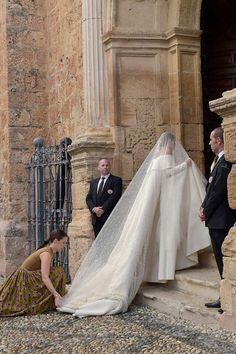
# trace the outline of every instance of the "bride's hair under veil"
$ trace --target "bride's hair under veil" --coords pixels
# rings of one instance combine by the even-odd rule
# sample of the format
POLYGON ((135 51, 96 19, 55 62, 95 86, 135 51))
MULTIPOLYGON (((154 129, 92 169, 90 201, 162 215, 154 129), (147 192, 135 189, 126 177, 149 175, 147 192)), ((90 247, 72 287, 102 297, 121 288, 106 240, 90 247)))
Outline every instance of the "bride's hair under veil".
MULTIPOLYGON (((185 162, 189 158, 187 153, 171 132, 164 132, 160 137, 140 167, 125 191, 89 250, 76 274, 69 292, 64 299, 60 311, 73 313, 78 316, 91 314, 111 314, 126 311, 144 279, 147 261, 146 257, 151 248, 150 240, 151 234, 154 234, 158 216, 155 212, 156 205, 158 204, 159 192, 162 187, 161 181, 166 174, 157 168, 159 161, 164 164, 165 168, 172 170, 169 164, 171 160, 171 167, 187 166, 185 162), (97 313, 98 301, 106 301, 103 311, 97 313), (89 311, 89 304, 95 304, 93 310, 89 311), (84 306, 88 305, 84 312, 79 310, 84 306), (155 189, 158 184, 160 190, 155 189)), ((191 177, 194 181, 191 188, 198 190, 193 193, 195 201, 194 209, 191 213, 195 215, 195 208, 202 198, 204 191, 202 176, 194 165, 191 170, 195 169, 191 177)), ((198 244, 203 248, 209 246, 207 237, 195 237, 199 230, 198 226, 194 225, 195 231, 193 232, 195 239, 193 247, 187 248, 190 255, 198 250, 198 244)), ((165 184, 180 178, 174 176, 164 178, 165 184)), ((170 204, 166 203, 164 215, 168 215, 170 204)), ((174 210, 173 214, 178 223, 179 216, 174 210)), ((173 204, 175 203, 176 196, 172 194, 173 204)), ((176 187, 175 183, 174 184, 173 194, 175 193, 176 187)), ((191 212, 187 211, 187 218, 191 212)), ((175 231, 172 230, 171 238, 175 231)), ((204 227, 200 224, 200 228, 204 227)), ((169 183, 167 189, 169 190, 169 183)))
POLYGON ((154 147, 154 150, 156 150, 155 157, 159 157, 161 155, 166 155, 170 154, 174 156, 174 159, 177 165, 181 163, 188 159, 188 155, 187 153, 182 146, 176 139, 175 135, 169 132, 164 132, 160 137, 154 147))

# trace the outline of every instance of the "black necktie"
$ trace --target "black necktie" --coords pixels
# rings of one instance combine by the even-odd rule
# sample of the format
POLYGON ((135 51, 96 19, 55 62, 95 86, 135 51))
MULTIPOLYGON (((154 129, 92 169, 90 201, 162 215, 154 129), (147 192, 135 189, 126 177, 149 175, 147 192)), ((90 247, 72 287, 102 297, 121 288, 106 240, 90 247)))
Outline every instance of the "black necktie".
POLYGON ((100 197, 102 193, 104 185, 105 179, 105 177, 101 177, 101 181, 97 192, 97 195, 100 197))
POLYGON ((212 172, 219 158, 219 157, 217 154, 213 160, 211 167, 211 172, 212 172))

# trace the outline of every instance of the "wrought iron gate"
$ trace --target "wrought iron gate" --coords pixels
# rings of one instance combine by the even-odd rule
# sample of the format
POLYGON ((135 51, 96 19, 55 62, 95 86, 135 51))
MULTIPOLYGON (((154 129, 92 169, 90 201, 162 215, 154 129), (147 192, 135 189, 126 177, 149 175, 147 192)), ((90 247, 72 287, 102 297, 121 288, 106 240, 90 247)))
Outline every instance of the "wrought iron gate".
MULTIPOLYGON (((48 237, 51 230, 59 228, 67 232, 68 226, 72 219, 72 195, 71 191, 72 179, 70 157, 68 151, 68 147, 73 141, 69 138, 63 138, 58 145, 46 147, 42 138, 36 138, 33 142, 35 149, 28 167, 28 239, 30 252, 39 247, 48 237)), ((68 245, 64 252, 57 254, 54 260, 54 264, 61 265, 64 269, 67 275, 67 279, 69 282, 69 261, 68 252, 69 248, 68 245)))

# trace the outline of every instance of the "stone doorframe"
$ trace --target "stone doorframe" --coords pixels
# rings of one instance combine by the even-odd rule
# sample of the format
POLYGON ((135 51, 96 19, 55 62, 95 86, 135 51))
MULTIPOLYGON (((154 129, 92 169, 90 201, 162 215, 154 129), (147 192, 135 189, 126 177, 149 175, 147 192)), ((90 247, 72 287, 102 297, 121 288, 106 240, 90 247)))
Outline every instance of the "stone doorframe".
MULTIPOLYGON (((232 168, 228 178, 228 194, 229 204, 231 208, 236 209, 236 130, 236 89, 224 92, 221 98, 210 102, 210 109, 223 118, 222 126, 224 130, 224 148, 226 160, 232 162, 232 168)), ((220 318, 220 322, 223 328, 236 332, 236 226, 231 228, 231 229, 222 246, 224 269, 223 276, 224 278, 221 282, 221 287, 220 291, 221 299, 221 307, 225 312, 220 318)))
POLYGON ((93 239, 93 235, 89 213, 86 207, 85 199, 89 182, 96 174, 97 161, 102 157, 110 157, 113 161, 113 173, 122 176, 125 182, 129 182, 160 134, 166 129, 170 129, 176 134, 197 164, 202 168, 204 159, 202 101, 200 66, 200 20, 201 0, 152 1, 122 0, 83 0, 83 43, 85 120, 87 125, 71 147, 72 164, 74 181, 73 188, 73 221, 69 228, 71 243, 71 269, 72 277, 81 258, 85 254, 93 239))

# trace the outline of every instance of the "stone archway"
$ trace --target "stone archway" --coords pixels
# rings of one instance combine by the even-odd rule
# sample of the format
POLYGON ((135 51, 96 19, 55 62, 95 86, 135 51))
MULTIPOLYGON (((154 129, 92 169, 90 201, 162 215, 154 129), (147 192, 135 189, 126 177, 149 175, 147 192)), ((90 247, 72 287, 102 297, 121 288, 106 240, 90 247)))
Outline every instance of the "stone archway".
MULTIPOLYGON (((159 0, 155 1, 151 0, 99 0, 101 6, 97 7, 94 1, 90 1, 89 11, 93 14, 83 21, 88 27, 88 31, 84 30, 84 40, 83 57, 86 61, 86 55, 93 59, 87 61, 84 72, 86 117, 86 121, 90 123, 90 127, 73 144, 71 153, 73 157, 72 162, 75 179, 74 187, 74 217, 69 231, 77 250, 81 249, 85 253, 92 235, 89 215, 84 200, 89 180, 95 172, 95 164, 99 156, 109 149, 109 156, 113 157, 113 170, 115 174, 121 175, 126 183, 130 181, 159 136, 165 129, 170 129, 177 135, 198 165, 203 169, 204 161, 200 61, 200 43, 199 18, 201 1, 178 0, 174 1, 159 0), (97 67, 107 75, 108 89, 108 99, 104 100, 104 86, 99 87, 98 82, 89 78, 89 73, 97 72, 97 67), (101 65, 103 61, 96 48, 103 41, 107 68, 101 65), (91 113, 98 113, 93 107, 103 107, 102 112, 107 112, 96 117, 91 113), (89 41, 88 33, 95 33, 97 41, 89 41), (96 94, 89 94, 92 89, 96 94), (80 178, 81 170, 84 177, 80 178), (92 63, 93 67, 88 67, 92 63)), ((80 257, 76 251, 71 264, 77 264, 80 257)), ((84 17, 87 12, 86 1, 84 1, 84 17)), ((98 81, 102 86, 103 80, 98 81)))

